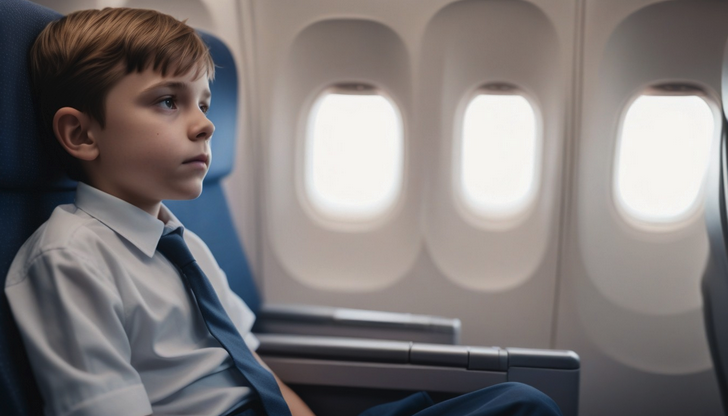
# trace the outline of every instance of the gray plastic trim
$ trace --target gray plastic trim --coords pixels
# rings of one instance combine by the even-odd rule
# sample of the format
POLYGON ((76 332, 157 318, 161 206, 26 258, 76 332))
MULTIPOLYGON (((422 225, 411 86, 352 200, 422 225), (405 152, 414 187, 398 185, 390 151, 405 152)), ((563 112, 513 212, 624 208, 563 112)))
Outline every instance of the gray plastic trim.
POLYGON ((468 347, 436 344, 413 343, 411 347, 410 352, 410 363, 414 364, 429 365, 453 367, 468 368, 469 360, 468 347))
POLYGON ((508 369, 508 352, 498 347, 469 347, 469 357, 468 370, 505 371, 508 369))
POLYGON ((311 336, 344 337, 367 339, 381 339, 430 343, 457 345, 459 341, 457 334, 452 334, 413 329, 399 329, 388 327, 345 325, 332 323, 318 323, 272 320, 258 322, 255 327, 256 333, 275 334, 289 334, 311 336))
POLYGON ((461 346, 441 344, 415 343, 403 341, 378 340, 351 338, 307 336, 276 334, 257 334, 261 344, 258 351, 262 355, 284 356, 294 358, 312 358, 324 360, 341 360, 437 366, 482 371, 504 371, 512 367, 577 370, 581 367, 578 355, 571 351, 536 349, 461 346))
POLYGON ((314 385, 403 390, 421 390, 461 394, 507 381, 507 373, 501 372, 469 371, 465 369, 454 368, 396 364, 350 362, 263 356, 265 362, 286 384, 314 385))
POLYGON ((508 355, 508 363, 509 367, 524 367, 537 368, 560 369, 570 370, 580 368, 580 358, 575 352, 564 350, 532 349, 518 348, 506 348, 508 355))
POLYGON ((389 363, 408 363, 411 343, 402 341, 372 340, 353 338, 321 337, 274 334, 256 334, 261 343, 258 349, 258 354, 277 355, 305 358, 315 358, 333 360, 367 361, 389 363))
POLYGON ((270 320, 299 321, 299 322, 364 326, 372 326, 386 328, 413 329, 452 334, 459 334, 461 326, 460 319, 452 319, 435 316, 367 310, 301 305, 287 305, 265 304, 258 313, 258 318, 265 321, 270 320))

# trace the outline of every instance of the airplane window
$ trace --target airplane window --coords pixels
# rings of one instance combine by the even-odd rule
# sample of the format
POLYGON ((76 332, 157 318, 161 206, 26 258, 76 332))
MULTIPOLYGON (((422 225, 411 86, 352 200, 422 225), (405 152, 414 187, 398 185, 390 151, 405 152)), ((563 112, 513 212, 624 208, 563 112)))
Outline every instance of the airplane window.
POLYGON ((517 216, 526 211, 533 199, 536 186, 536 175, 540 145, 537 135, 537 122, 534 110, 530 102, 513 87, 504 85, 487 86, 476 94, 467 106, 463 120, 460 153, 459 173, 460 195, 466 209, 480 219, 493 220, 503 220, 517 216))
POLYGON ((305 149, 305 166, 304 181, 306 194, 314 210, 328 220, 355 222, 370 221, 380 216, 393 206, 401 190, 402 185, 404 149, 402 119, 394 103, 373 87, 359 84, 340 85, 327 91, 319 97, 310 114, 305 149))
POLYGON ((635 100, 626 113, 617 150, 615 177, 615 193, 618 204, 627 215, 642 222, 657 224, 667 224, 682 221, 698 210, 702 181, 708 162, 711 141, 717 129, 714 111, 702 95, 698 95, 693 87, 669 86, 642 95, 635 100))

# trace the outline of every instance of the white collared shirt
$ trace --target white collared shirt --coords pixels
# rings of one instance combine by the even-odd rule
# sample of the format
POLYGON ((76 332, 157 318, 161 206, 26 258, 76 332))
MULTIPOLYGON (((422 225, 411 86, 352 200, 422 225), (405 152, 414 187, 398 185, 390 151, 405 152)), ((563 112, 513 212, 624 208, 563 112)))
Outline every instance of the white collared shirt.
MULTIPOLYGON (((35 377, 45 402, 46 415, 80 416, 84 415, 125 416, 154 414, 175 415, 218 415, 245 401, 250 391, 227 353, 209 333, 191 295, 186 289, 176 268, 155 249, 166 227, 173 230, 183 225, 163 205, 158 219, 136 207, 90 186, 79 182, 75 203, 57 207, 49 219, 24 244, 13 261, 6 280, 5 291, 23 339, 35 377)), ((202 240, 186 229, 184 238, 191 252, 215 289, 221 302, 248 345, 254 350, 259 343, 250 332, 255 317, 241 299, 230 289, 225 275, 202 240)))

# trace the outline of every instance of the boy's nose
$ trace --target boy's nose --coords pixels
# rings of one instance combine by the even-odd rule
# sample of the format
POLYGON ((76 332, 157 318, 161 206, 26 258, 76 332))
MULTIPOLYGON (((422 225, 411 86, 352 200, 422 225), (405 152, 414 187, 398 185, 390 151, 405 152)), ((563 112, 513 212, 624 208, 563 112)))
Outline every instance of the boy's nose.
POLYGON ((205 140, 209 139, 213 135, 215 128, 214 124, 201 112, 201 117, 198 118, 198 122, 193 126, 190 136, 190 139, 195 140, 205 140))

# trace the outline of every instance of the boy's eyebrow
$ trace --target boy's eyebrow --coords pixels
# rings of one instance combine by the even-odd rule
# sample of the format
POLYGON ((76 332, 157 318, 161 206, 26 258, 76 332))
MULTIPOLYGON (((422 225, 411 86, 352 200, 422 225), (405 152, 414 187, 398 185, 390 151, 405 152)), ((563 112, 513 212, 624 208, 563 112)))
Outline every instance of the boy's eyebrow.
MULTIPOLYGON (((161 88, 169 88, 175 90, 188 90, 190 89, 188 84, 183 82, 175 81, 163 81, 153 85, 149 87, 142 91, 142 94, 161 88)), ((205 89, 202 94, 203 98, 211 98, 211 93, 209 89, 205 89)))

